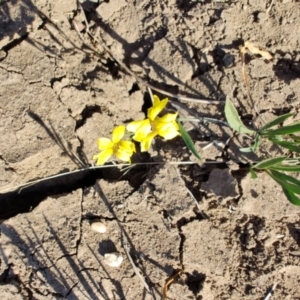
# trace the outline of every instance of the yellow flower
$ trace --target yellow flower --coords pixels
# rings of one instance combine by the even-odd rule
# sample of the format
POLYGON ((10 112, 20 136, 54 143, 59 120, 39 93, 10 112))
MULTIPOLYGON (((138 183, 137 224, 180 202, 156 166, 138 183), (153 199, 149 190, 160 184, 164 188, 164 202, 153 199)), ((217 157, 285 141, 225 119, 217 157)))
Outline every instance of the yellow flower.
POLYGON ((98 154, 93 156, 93 160, 97 160, 96 165, 103 165, 113 154, 122 161, 126 162, 130 162, 130 159, 133 153, 136 152, 135 146, 133 142, 129 141, 121 140, 124 136, 125 132, 125 125, 115 127, 112 133, 112 140, 105 138, 99 138, 97 141, 98 148, 102 151, 98 154))
POLYGON ((179 127, 176 121, 178 113, 169 113, 160 118, 158 114, 164 109, 168 102, 167 98, 160 101, 159 97, 155 95, 153 97, 154 101, 153 106, 149 108, 147 114, 148 118, 143 120, 133 121, 127 125, 127 130, 136 134, 132 138, 141 143, 141 152, 149 150, 152 141, 154 137, 158 135, 162 137, 167 140, 172 139, 177 136, 180 135, 178 131, 179 127))

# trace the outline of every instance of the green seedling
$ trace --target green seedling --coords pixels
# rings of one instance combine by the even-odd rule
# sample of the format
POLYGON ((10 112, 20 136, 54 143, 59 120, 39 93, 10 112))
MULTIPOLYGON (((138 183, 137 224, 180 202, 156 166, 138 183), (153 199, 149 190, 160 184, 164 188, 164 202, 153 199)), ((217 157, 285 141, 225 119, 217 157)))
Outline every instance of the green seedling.
POLYGON ((246 127, 241 120, 236 109, 231 101, 227 98, 225 108, 225 115, 228 122, 232 129, 242 134, 249 134, 254 136, 254 143, 249 147, 239 149, 244 152, 255 152, 259 146, 261 139, 267 139, 274 144, 278 146, 286 149, 290 152, 289 156, 284 156, 269 158, 255 164, 250 167, 250 173, 252 178, 257 178, 257 171, 261 171, 265 172, 282 187, 284 193, 289 201, 295 205, 300 206, 300 181, 292 176, 284 174, 286 172, 300 172, 300 158, 289 158, 300 153, 300 136, 296 135, 300 133, 300 122, 296 122, 285 126, 277 127, 293 115, 292 113, 285 114, 276 118, 257 131, 246 127))

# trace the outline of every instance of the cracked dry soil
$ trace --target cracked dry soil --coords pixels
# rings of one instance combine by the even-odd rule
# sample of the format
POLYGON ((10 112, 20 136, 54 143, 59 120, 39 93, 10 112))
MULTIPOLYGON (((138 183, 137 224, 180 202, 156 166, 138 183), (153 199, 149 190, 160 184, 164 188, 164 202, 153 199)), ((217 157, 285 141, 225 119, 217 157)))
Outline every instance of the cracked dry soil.
MULTIPOLYGON (((116 169, 84 170, 82 164, 88 165, 96 151, 95 140, 101 136, 108 136, 115 125, 142 118, 149 102, 147 91, 117 65, 105 51, 97 55, 84 45, 75 29, 76 24, 84 24, 84 18, 75 0, 48 1, 42 0, 0 0, 0 190, 0 296, 4 299, 163 299, 163 286, 175 274, 184 269, 168 287, 167 299, 264 299, 273 285, 278 284, 271 296, 271 300, 300 299, 300 228, 299 209, 288 203, 279 187, 262 173, 257 180, 250 180, 243 167, 250 161, 265 157, 266 151, 248 157, 237 150, 247 141, 237 138, 224 145, 233 132, 220 124, 198 124, 196 128, 186 124, 198 148, 216 141, 200 153, 210 164, 179 166, 166 165, 135 167, 125 174, 116 169), (37 179, 79 169, 83 171, 16 190, 15 186, 37 179), (120 252, 125 259, 118 269, 104 264, 104 253, 120 252), (127 241, 130 255, 146 282, 149 292, 134 271, 124 251, 124 235, 127 241), (108 227, 103 235, 90 230, 90 220, 99 219, 108 227), (186 188, 193 193, 201 208, 201 214, 186 188)), ((102 38, 115 57, 127 64, 138 76, 167 91, 193 97, 220 100, 230 95, 246 123, 256 121, 243 84, 239 47, 249 40, 274 56, 268 63, 258 56, 247 55, 247 69, 253 98, 262 120, 268 120, 284 112, 293 111, 299 118, 300 80, 300 39, 297 29, 300 25, 300 5, 294 0, 260 1, 252 0, 230 1, 134 0, 109 0, 84 7, 90 28, 94 35, 102 38)), ((193 159, 181 140, 177 138, 169 143, 157 140, 150 153, 136 156, 136 161, 181 161, 193 159)), ((215 106, 186 102, 179 112, 185 116, 187 110, 197 116, 224 119, 222 104, 215 106)), ((265 144, 265 148, 273 156, 279 151, 265 144)), ((81 31, 86 43, 90 41, 81 31)))

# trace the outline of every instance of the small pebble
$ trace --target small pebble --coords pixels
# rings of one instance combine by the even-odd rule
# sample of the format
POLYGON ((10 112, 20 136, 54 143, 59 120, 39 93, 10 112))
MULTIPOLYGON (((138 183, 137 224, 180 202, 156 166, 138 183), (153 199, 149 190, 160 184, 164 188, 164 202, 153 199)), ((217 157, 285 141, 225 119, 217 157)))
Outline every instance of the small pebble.
POLYGON ((101 233, 105 233, 106 231, 106 226, 101 222, 93 222, 91 225, 91 229, 96 232, 101 233))
POLYGON ((122 255, 116 252, 112 252, 114 253, 108 253, 104 255, 104 260, 106 264, 112 267, 119 267, 123 261, 123 259, 122 255))

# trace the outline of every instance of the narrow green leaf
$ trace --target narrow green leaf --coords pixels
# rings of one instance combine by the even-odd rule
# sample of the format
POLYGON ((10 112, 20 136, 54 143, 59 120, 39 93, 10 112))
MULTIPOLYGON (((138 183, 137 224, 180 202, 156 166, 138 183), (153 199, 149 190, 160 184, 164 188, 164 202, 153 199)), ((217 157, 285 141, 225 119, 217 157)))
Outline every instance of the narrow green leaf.
POLYGON ((251 147, 239 148, 240 151, 246 153, 253 152, 253 150, 252 145, 251 147))
POLYGON ((225 114, 227 121, 232 129, 233 129, 240 133, 250 134, 254 134, 255 132, 256 131, 247 128, 242 122, 234 105, 229 99, 229 98, 226 99, 225 110, 225 114))
POLYGON ((270 141, 291 151, 294 152, 300 153, 300 148, 299 145, 298 147, 299 143, 297 143, 286 141, 279 141, 275 139, 270 139, 270 141))
POLYGON ((300 136, 298 136, 291 134, 289 137, 295 141, 293 142, 298 142, 299 144, 300 140, 300 136))
POLYGON ((277 171, 273 170, 271 171, 273 175, 277 176, 280 180, 282 180, 290 182, 295 185, 300 187, 300 181, 297 179, 293 177, 277 171))
POLYGON ((284 187, 283 190, 283 191, 286 196, 291 203, 295 205, 300 206, 300 199, 293 193, 288 190, 287 191, 284 187))
POLYGON ((276 118, 265 125, 260 129, 260 132, 270 128, 274 126, 284 122, 284 121, 295 114, 292 113, 289 113, 282 115, 276 118))
MULTIPOLYGON (((300 194, 297 188, 297 185, 294 185, 284 180, 285 176, 281 176, 284 175, 286 175, 285 174, 275 171, 270 171, 272 172, 267 172, 276 182, 280 184, 282 188, 284 193, 290 202, 295 205, 300 206, 300 199, 294 194, 300 194)), ((296 179, 289 176, 288 175, 289 179, 296 179)))
POLYGON ((266 159, 258 163, 254 166, 254 169, 266 169, 273 165, 275 165, 283 161, 288 157, 284 156, 283 157, 279 157, 271 158, 266 159))
POLYGON ((298 132, 300 132, 300 122, 298 122, 291 125, 289 125, 276 129, 272 130, 268 130, 261 132, 260 131, 260 135, 265 136, 270 136, 281 135, 290 134, 298 132))
POLYGON ((300 181, 290 176, 286 175, 283 173, 272 170, 269 171, 271 172, 267 172, 275 181, 281 185, 283 189, 287 190, 291 193, 296 194, 300 194, 300 181))
POLYGON ((300 172, 300 165, 294 165, 288 166, 290 165, 284 165, 280 164, 278 165, 274 165, 269 168, 272 170, 282 171, 289 172, 300 172))
POLYGON ((249 171, 250 171, 250 174, 252 179, 256 179, 258 177, 256 172, 252 169, 252 166, 249 171))
POLYGON ((179 128, 180 133, 182 138, 186 144, 189 149, 194 155, 196 157, 200 160, 202 160, 194 145, 194 144, 190 136, 186 130, 185 129, 180 122, 178 122, 179 128))
POLYGON ((269 139, 273 141, 273 140, 276 141, 280 141, 278 142, 284 141, 284 139, 282 135, 277 135, 275 136, 269 137, 269 139))
POLYGON ((257 149, 259 145, 260 141, 260 135, 258 134, 256 134, 255 138, 255 142, 253 146, 252 145, 253 151, 254 153, 257 149))

